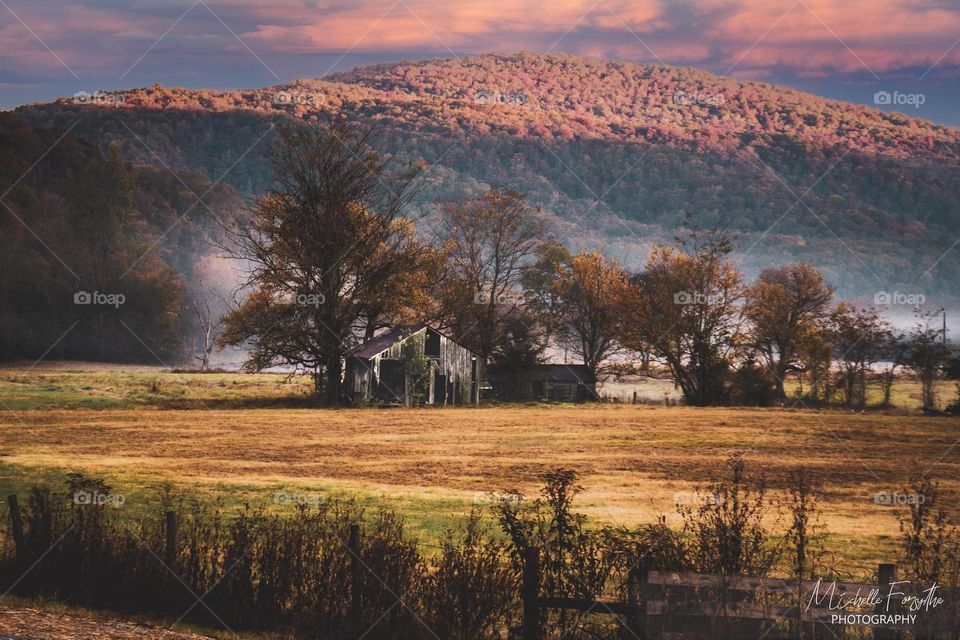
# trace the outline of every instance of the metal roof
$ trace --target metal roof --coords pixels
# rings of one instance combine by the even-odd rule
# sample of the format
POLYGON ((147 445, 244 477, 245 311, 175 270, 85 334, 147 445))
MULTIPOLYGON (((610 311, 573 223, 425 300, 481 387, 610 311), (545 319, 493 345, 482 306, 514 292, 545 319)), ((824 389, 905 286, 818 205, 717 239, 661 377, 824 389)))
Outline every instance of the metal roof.
POLYGON ((360 346, 353 356, 363 358, 371 358, 376 356, 388 349, 397 342, 406 339, 428 327, 425 323, 410 325, 399 325, 377 336, 360 346))

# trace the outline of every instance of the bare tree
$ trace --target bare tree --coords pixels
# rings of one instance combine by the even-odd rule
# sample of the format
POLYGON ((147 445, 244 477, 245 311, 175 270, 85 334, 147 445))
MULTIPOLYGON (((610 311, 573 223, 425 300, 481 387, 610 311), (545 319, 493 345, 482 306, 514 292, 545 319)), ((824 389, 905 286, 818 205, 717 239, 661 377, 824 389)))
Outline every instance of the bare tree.
POLYGON ((866 405, 867 374, 871 367, 883 357, 892 334, 890 325, 880 317, 874 309, 858 309, 847 303, 841 302, 830 316, 828 335, 840 372, 841 385, 843 390, 846 404, 860 408, 866 405))
POLYGON ((952 354, 952 350, 946 344, 944 329, 937 326, 941 311, 926 313, 916 311, 917 323, 907 335, 904 359, 905 366, 920 379, 922 391, 922 409, 927 410, 935 410, 937 405, 936 382, 942 375, 945 366, 952 354))
POLYGON ((545 232, 539 213, 524 201, 522 196, 514 192, 504 193, 492 188, 484 197, 464 203, 451 204, 444 207, 440 228, 441 240, 449 256, 449 274, 446 297, 446 323, 452 326, 459 339, 469 345, 487 362, 493 353, 505 320, 524 305, 521 287, 524 271, 536 256, 545 232))

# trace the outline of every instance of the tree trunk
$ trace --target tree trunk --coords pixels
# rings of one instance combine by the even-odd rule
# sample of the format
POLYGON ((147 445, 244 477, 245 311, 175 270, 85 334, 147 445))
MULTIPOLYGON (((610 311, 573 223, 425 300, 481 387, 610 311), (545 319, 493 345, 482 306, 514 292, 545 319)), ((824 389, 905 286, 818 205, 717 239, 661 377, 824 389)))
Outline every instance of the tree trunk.
POLYGON ((341 400, 340 396, 341 386, 342 363, 339 352, 335 352, 328 357, 326 368, 326 381, 324 399, 324 404, 331 406, 339 404, 341 400))
POLYGON ((775 394, 777 399, 781 401, 785 401, 786 399, 785 387, 783 378, 779 376, 775 378, 775 394))

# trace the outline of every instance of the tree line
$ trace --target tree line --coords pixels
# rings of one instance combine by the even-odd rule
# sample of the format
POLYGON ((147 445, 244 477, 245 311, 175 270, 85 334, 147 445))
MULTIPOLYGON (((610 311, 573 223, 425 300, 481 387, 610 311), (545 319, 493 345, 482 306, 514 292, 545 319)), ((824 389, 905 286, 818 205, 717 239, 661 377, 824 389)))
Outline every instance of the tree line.
POLYGON ((422 175, 418 166, 396 167, 369 146, 370 134, 350 125, 312 126, 284 124, 269 158, 275 187, 254 201, 248 216, 235 219, 225 250, 246 265, 246 298, 225 315, 218 344, 250 347, 246 366, 252 370, 291 364, 314 375, 317 398, 330 405, 342 402, 343 359, 386 326, 430 321, 475 352, 489 369, 513 372, 545 361, 551 348, 563 349, 599 376, 638 361, 641 369, 667 371, 689 405, 771 404, 787 400, 787 378, 796 376, 806 402, 866 406, 867 385, 879 377, 885 404, 890 404, 892 383, 899 368, 913 372, 922 382, 924 408, 936 406, 935 383, 953 354, 932 315, 919 314, 916 328, 900 335, 874 310, 834 301, 834 292, 817 269, 803 262, 764 270, 755 282, 747 283, 730 256, 735 242, 725 231, 688 229, 673 245, 656 247, 639 273, 595 251, 573 252, 549 236, 542 214, 517 193, 491 190, 478 198, 442 203, 432 218, 410 216, 422 175))

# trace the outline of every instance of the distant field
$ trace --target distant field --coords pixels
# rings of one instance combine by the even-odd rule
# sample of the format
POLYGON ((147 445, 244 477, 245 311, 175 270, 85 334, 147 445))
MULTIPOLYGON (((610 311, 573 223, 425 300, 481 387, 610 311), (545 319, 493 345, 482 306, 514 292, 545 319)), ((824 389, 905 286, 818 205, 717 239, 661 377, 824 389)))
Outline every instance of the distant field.
POLYGON ((816 470, 826 479, 821 522, 830 533, 828 545, 845 567, 865 570, 895 556, 897 508, 874 503, 876 493, 904 490, 911 475, 928 472, 942 481, 953 515, 960 515, 960 420, 895 414, 746 409, 701 409, 644 405, 516 406, 445 409, 315 409, 295 407, 308 388, 307 382, 276 375, 177 374, 148 369, 77 371, 61 366, 40 370, 8 369, 0 371, 0 488, 5 494, 38 481, 61 482, 67 472, 78 471, 106 478, 126 499, 124 513, 134 515, 155 507, 159 490, 169 482, 181 493, 221 500, 228 508, 246 503, 274 510, 293 509, 272 499, 278 490, 309 499, 331 495, 355 496, 371 506, 387 505, 403 512, 415 533, 429 540, 474 506, 488 504, 487 492, 514 488, 535 494, 542 472, 561 466, 579 470, 585 490, 577 505, 597 522, 627 525, 650 522, 661 512, 678 525, 674 502, 690 499, 695 486, 718 477, 729 454, 745 449, 751 470, 765 472, 775 493, 783 490, 788 471, 802 465, 816 470), (295 406, 263 407, 284 402, 295 406))

